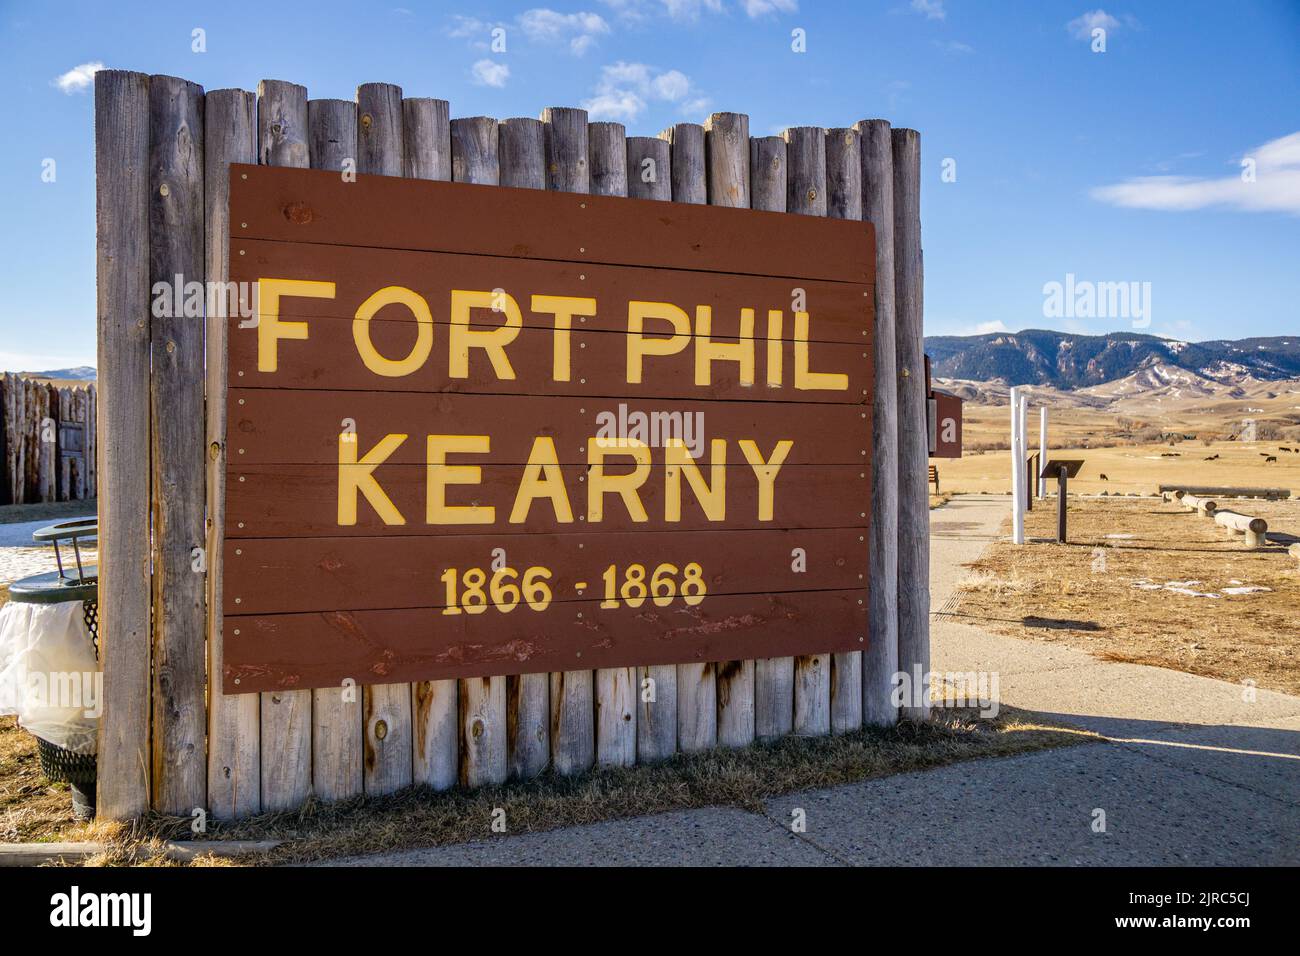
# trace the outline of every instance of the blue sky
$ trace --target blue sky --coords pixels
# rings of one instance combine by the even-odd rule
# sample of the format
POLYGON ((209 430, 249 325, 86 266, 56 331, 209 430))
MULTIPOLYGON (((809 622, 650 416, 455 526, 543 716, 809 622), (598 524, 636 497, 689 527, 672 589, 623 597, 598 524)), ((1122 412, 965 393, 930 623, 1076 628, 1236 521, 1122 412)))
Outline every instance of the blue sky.
POLYGON ((536 116, 544 105, 589 105, 594 118, 622 120, 631 134, 653 134, 674 121, 700 121, 714 109, 747 112, 755 136, 793 125, 843 126, 873 116, 922 131, 927 333, 940 335, 1043 326, 1091 333, 1131 327, 1128 319, 1045 318, 1043 285, 1055 281, 1150 282, 1150 332, 1189 340, 1300 332, 1300 2, 1141 3, 962 0, 895 0, 833 3, 814 0, 580 0, 576 3, 280 3, 118 3, 0 3, 0 70, 10 142, 0 154, 0 369, 36 369, 95 362, 93 94, 86 80, 95 65, 184 76, 208 88, 255 87, 260 78, 294 79, 314 97, 352 97, 362 81, 398 82, 408 94, 450 99, 453 115, 536 116), (505 52, 491 50, 493 27, 505 28, 505 52), (806 34, 806 53, 791 49, 794 29, 806 34), (1254 161, 1254 182, 1242 182, 1242 158, 1254 161), (1094 52, 1093 28, 1105 30, 1105 52, 1094 52), (204 30, 206 52, 192 50, 194 29, 204 30), (945 159, 955 160, 956 181, 943 181, 945 159), (55 182, 41 180, 53 158, 55 182))

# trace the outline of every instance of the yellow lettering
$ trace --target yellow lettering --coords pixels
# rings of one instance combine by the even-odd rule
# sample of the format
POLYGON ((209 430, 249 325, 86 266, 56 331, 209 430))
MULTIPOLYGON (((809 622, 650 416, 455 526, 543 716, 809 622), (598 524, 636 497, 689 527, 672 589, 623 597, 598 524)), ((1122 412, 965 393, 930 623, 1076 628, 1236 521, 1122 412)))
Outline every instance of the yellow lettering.
POLYGON ((595 437, 588 440, 588 521, 599 522, 603 519, 603 498, 606 493, 616 493, 621 496, 634 523, 648 521, 648 516, 637 491, 649 476, 651 468, 651 457, 649 448, 642 442, 633 439, 619 440, 617 449, 604 447, 595 437), (604 471, 604 461, 607 455, 625 455, 633 458, 637 465, 632 472, 622 475, 606 475, 604 471))
POLYGON ((481 468, 477 465, 449 465, 446 461, 447 453, 486 453, 490 451, 490 435, 428 435, 427 442, 426 523, 431 524, 492 524, 496 518, 494 506, 452 506, 445 504, 446 486, 450 484, 478 484, 481 480, 481 468))
POLYGON ((708 387, 711 383, 711 365, 713 361, 734 361, 738 363, 739 385, 752 385, 754 381, 754 308, 741 308, 739 337, 736 343, 715 342, 711 341, 711 307, 701 305, 696 307, 695 372, 695 385, 708 387))
POLYGON ((706 484, 700 471, 681 440, 674 438, 666 440, 665 449, 666 486, 665 491, 665 520, 671 522, 681 521, 681 477, 683 473, 709 521, 721 521, 725 519, 726 457, 726 441, 722 439, 711 439, 711 487, 706 484))
POLYGON ((258 372, 274 372, 278 370, 278 344, 279 339, 292 340, 306 340, 308 336, 308 323, 301 321, 283 321, 279 319, 281 296, 323 298, 335 298, 335 283, 323 281, 260 278, 257 283, 258 335, 258 372))
POLYGON ((354 340, 359 354, 367 368, 378 375, 386 377, 400 377, 409 375, 421 368, 430 354, 433 343, 433 321, 426 299, 408 288, 397 286, 388 286, 377 291, 364 301, 355 313, 353 328, 354 340), (404 304, 415 317, 417 325, 416 341, 408 355, 400 360, 390 359, 380 354, 373 344, 370 333, 370 321, 379 310, 390 304, 404 304))
POLYGON ((795 312, 795 389, 800 390, 848 390, 848 376, 844 373, 825 373, 809 371, 809 316, 807 312, 795 312))
POLYGON ((453 378, 468 378, 469 349, 478 347, 486 352, 498 380, 514 380, 516 376, 504 348, 515 340, 522 325, 522 316, 518 305, 512 296, 500 292, 453 290, 451 294, 451 324, 449 338, 449 375, 453 378), (472 308, 491 309, 494 305, 505 314, 505 324, 491 329, 471 329, 469 325, 472 308))
POLYGON ((406 438, 406 434, 388 434, 361 459, 357 458, 357 437, 355 433, 346 432, 339 435, 338 461, 339 466, 337 522, 340 526, 351 526, 357 524, 357 497, 360 492, 387 525, 404 525, 405 520, 374 477, 372 473, 377 466, 387 460, 406 438))
POLYGON ((538 498, 549 498, 552 502, 557 521, 561 523, 572 523, 574 519, 553 439, 548 436, 535 437, 513 507, 508 521, 515 524, 523 523, 527 520, 533 501, 538 498))
POLYGON ((570 336, 573 315, 596 316, 596 302, 594 298, 542 295, 532 295, 531 311, 554 314, 553 357, 553 381, 570 381, 570 336))
POLYGON ((682 351, 687 345, 691 336, 690 319, 683 310, 669 303, 634 301, 629 302, 628 312, 627 361, 627 383, 641 383, 643 358, 647 355, 670 355, 682 351), (666 320, 673 325, 674 333, 669 337, 656 336, 647 338, 643 335, 644 323, 647 318, 666 320))
POLYGON ((783 314, 782 310, 768 310, 766 383, 770 387, 780 387, 783 382, 783 348, 784 344, 782 340, 783 314))
POLYGON ((793 444, 792 440, 779 440, 770 458, 765 462, 754 440, 745 439, 738 441, 742 452, 756 475, 759 487, 758 520, 765 521, 773 520, 774 506, 774 486, 776 478, 793 444))

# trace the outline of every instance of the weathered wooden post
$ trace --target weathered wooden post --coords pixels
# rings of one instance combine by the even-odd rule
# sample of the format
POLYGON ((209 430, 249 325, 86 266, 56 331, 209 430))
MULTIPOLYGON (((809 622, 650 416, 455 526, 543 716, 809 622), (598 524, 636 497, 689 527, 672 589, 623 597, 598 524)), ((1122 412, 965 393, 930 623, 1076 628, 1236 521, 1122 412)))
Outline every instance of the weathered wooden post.
POLYGON ((899 634, 899 670, 921 676, 925 685, 914 689, 914 698, 905 713, 917 719, 929 716, 928 676, 930 667, 929 619, 929 503, 927 483, 928 435, 924 373, 922 253, 920 230, 920 158, 919 133, 909 129, 892 129, 896 304, 896 341, 898 372, 899 536, 898 540, 899 634))

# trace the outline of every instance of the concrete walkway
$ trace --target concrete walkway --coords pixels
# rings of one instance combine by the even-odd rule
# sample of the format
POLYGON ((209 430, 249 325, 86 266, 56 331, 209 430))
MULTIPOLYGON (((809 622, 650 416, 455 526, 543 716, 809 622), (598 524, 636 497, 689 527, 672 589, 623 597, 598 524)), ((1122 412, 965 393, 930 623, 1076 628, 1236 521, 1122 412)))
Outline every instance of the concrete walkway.
POLYGON ((935 864, 1154 865, 1271 865, 1300 863, 1300 698, 1261 690, 1248 703, 1238 685, 1159 668, 1102 662, 1080 651, 989 634, 974 620, 951 614, 964 569, 997 535, 1010 506, 1007 496, 962 496, 932 513, 933 670, 998 672, 1001 701, 1107 736, 1107 741, 1011 757, 968 762, 770 800, 762 815, 726 808, 671 813, 536 834, 501 836, 455 847, 425 849, 340 861, 344 865, 901 865, 935 864), (807 832, 792 834, 789 824, 796 808, 806 814, 807 832))

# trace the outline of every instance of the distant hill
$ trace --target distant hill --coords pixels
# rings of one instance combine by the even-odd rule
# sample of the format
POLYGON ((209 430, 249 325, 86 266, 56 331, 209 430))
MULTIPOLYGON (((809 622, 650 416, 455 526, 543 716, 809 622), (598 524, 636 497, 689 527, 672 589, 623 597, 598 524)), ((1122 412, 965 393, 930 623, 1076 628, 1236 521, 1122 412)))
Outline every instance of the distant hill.
POLYGON ((75 367, 36 372, 26 372, 18 373, 27 378, 36 379, 83 381, 92 382, 97 380, 97 369, 92 366, 79 366, 75 367))
POLYGON ((1122 332, 1091 336, 1043 330, 1027 330, 1016 333, 995 333, 972 336, 928 336, 924 342, 934 376, 977 383, 1048 386, 1062 390, 1085 389, 1133 377, 1134 390, 1178 384, 1178 378, 1194 389, 1201 380, 1227 385, 1300 378, 1300 336, 1221 340, 1192 343, 1143 334, 1122 332))

